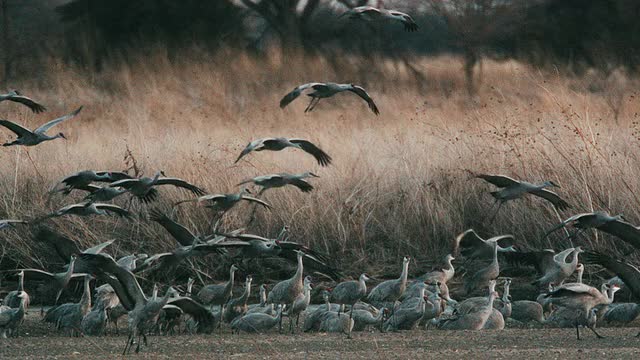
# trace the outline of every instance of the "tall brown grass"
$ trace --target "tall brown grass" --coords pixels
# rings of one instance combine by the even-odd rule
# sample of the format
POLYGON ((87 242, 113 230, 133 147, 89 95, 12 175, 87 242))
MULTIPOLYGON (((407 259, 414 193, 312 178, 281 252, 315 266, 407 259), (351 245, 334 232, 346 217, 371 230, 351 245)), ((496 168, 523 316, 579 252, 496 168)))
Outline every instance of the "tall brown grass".
MULTIPOLYGON (((290 225, 293 239, 330 254, 347 273, 395 271, 401 255, 410 254, 421 264, 435 261, 448 252, 455 234, 472 227, 486 236, 512 232, 520 243, 532 247, 564 248, 569 243, 559 235, 539 241, 545 230, 559 220, 553 210, 539 199, 518 200, 505 205, 492 226, 487 225, 491 186, 480 180, 470 180, 467 170, 509 175, 535 182, 551 179, 561 184, 559 192, 574 207, 560 216, 599 209, 625 214, 633 223, 640 223, 639 177, 640 131, 637 80, 618 75, 606 78, 595 74, 580 78, 539 71, 515 62, 483 63, 482 82, 476 98, 466 96, 460 61, 451 57, 416 59, 427 80, 418 82, 412 72, 386 59, 346 57, 330 64, 321 57, 261 60, 234 51, 212 58, 194 51, 172 64, 161 50, 130 64, 115 63, 97 75, 62 64, 53 64, 46 75, 23 84, 20 89, 45 103, 51 111, 37 116, 16 105, 1 103, 2 116, 31 127, 85 104, 81 116, 58 127, 70 140, 49 142, 32 148, 7 147, 0 150, 0 217, 29 219, 79 200, 83 195, 55 196, 47 203, 47 190, 63 177, 82 169, 121 170, 127 145, 147 176, 161 170, 195 183, 212 193, 237 191, 236 183, 245 178, 269 173, 314 171, 322 177, 312 180, 317 190, 306 195, 293 188, 268 191, 264 198, 273 205, 273 211, 259 211, 257 221, 248 231, 273 237, 284 224, 290 225), (281 96, 298 84, 310 81, 354 82, 365 86, 378 104, 382 114, 376 118, 359 98, 345 94, 322 102, 312 114, 303 114, 307 99, 298 100, 283 111, 277 106, 281 96), (310 156, 295 150, 272 153, 256 153, 234 166, 235 157, 249 140, 270 136, 296 136, 314 141, 334 158, 334 165, 320 169, 310 156), (611 104, 621 104, 616 122, 611 104)), ((117 256, 130 251, 152 253, 172 250, 176 244, 159 226, 145 219, 145 209, 137 207, 140 217, 130 221, 107 217, 53 219, 51 225, 86 247, 111 238, 118 239, 109 252, 117 256)), ((47 246, 31 241, 29 229, 2 231, 2 267, 25 266, 51 267, 58 261, 47 246)), ((194 205, 177 208, 175 218, 198 233, 208 233, 211 213, 194 205)), ((586 246, 627 253, 628 245, 602 234, 589 234, 586 246)), ((243 204, 229 213, 223 226, 227 229, 245 226, 251 208, 243 204)), ((169 211, 171 202, 189 195, 166 187, 157 206, 169 211)), ((206 260, 212 267, 225 262, 213 255, 206 260)), ((13 136, 3 129, 3 140, 13 136)))

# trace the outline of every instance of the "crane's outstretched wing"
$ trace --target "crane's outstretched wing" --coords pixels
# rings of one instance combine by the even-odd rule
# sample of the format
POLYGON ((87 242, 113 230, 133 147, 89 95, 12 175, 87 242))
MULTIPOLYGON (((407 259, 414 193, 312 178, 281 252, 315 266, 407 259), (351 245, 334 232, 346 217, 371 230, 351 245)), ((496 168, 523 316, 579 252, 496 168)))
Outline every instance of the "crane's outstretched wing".
POLYGON ((629 264, 623 261, 598 252, 587 251, 583 255, 583 260, 587 263, 600 265, 619 276, 630 289, 634 296, 640 297, 640 270, 635 266, 629 264))
POLYGON ((0 120, 0 126, 3 126, 8 129, 15 133, 18 137, 28 136, 32 134, 30 130, 23 127, 22 126, 8 120, 0 120))
POLYGON ((206 194, 206 191, 182 179, 176 178, 170 178, 162 177, 157 180, 156 185, 173 185, 173 186, 185 189, 197 195, 202 195, 206 194))
POLYGON ((78 115, 83 108, 83 105, 79 108, 71 113, 56 119, 50 121, 46 123, 34 130, 34 134, 35 133, 43 134, 44 133, 54 126, 62 122, 70 119, 78 115))
POLYGON ((565 200, 563 200, 560 196, 553 192, 545 189, 533 191, 529 192, 534 195, 542 198, 550 202, 559 210, 565 210, 571 207, 565 200))
POLYGON ((474 177, 482 179, 500 188, 503 188, 519 184, 519 181, 513 179, 504 175, 477 174, 472 173, 474 177))
POLYGON ((39 113, 43 112, 47 110, 44 106, 38 103, 32 99, 19 93, 16 91, 14 92, 17 94, 8 96, 6 99, 7 100, 15 102, 20 103, 28 107, 35 113, 39 113))
POLYGON ((116 205, 110 204, 100 203, 96 203, 98 204, 94 204, 98 209, 105 210, 114 213, 119 216, 124 217, 129 217, 131 216, 130 212, 116 205))
POLYGON ((154 221, 161 225, 181 246, 188 246, 192 245, 197 238, 193 233, 184 226, 169 218, 168 216, 157 209, 151 209, 149 215, 150 213, 150 220, 154 221))
POLYGON ((605 232, 617 237, 635 247, 635 248, 640 249, 640 228, 636 227, 629 223, 621 220, 617 220, 615 221, 611 221, 599 227, 598 229, 605 232))
POLYGON ((367 102, 368 105, 374 114, 379 115, 379 110, 373 100, 366 91, 365 89, 359 86, 353 86, 348 90, 356 94, 367 102))
POLYGON ((325 152, 314 144, 307 140, 301 139, 291 139, 289 140, 291 143, 298 144, 301 148, 301 149, 310 154, 316 159, 321 166, 327 166, 331 164, 332 158, 325 152))
POLYGON ((308 83, 296 87, 290 92, 283 97, 280 102, 280 108, 284 108, 290 103, 300 96, 302 92, 311 87, 314 87, 318 85, 325 85, 321 83, 308 83))

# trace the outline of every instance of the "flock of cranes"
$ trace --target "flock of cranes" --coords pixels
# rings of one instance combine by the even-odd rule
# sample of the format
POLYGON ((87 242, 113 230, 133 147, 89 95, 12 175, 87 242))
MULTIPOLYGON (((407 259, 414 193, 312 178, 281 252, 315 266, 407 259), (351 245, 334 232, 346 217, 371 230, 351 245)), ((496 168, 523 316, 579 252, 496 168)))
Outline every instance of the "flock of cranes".
MULTIPOLYGON (((0 231, 7 231, 16 226, 30 226, 34 241, 48 244, 67 265, 62 272, 50 272, 40 269, 17 269, 18 289, 7 294, 0 309, 0 332, 2 337, 16 335, 31 301, 25 289, 25 281, 44 281, 56 294, 53 306, 43 316, 43 320, 69 335, 99 336, 106 334, 108 322, 113 322, 118 333, 117 319, 127 314, 128 336, 123 353, 147 344, 147 334, 172 334, 178 331, 205 333, 224 331, 223 323, 233 332, 264 333, 277 326, 282 331, 283 317, 289 318, 289 330, 340 332, 352 337, 352 332, 375 328, 384 331, 409 330, 419 326, 453 330, 503 329, 508 324, 536 323, 549 326, 575 327, 579 340, 581 327, 587 327, 599 337, 596 323, 630 323, 640 316, 640 305, 633 303, 614 303, 614 294, 623 286, 640 299, 640 271, 634 266, 604 254, 572 247, 557 253, 553 250, 521 250, 512 235, 500 235, 485 239, 470 228, 455 237, 442 265, 418 276, 410 277, 410 257, 403 258, 398 278, 379 281, 364 273, 355 280, 347 280, 326 254, 289 240, 287 227, 274 239, 247 233, 242 230, 222 231, 219 221, 240 202, 248 202, 267 211, 275 210, 268 202, 260 198, 266 190, 292 185, 305 193, 313 191, 312 179, 320 177, 313 172, 270 174, 242 180, 237 193, 208 194, 206 190, 180 178, 170 177, 160 170, 152 177, 134 177, 124 172, 84 170, 61 179, 49 192, 49 196, 84 192, 83 201, 31 219, 0 219, 0 231), (132 210, 132 201, 137 201, 149 220, 163 227, 177 242, 176 249, 160 254, 126 254, 116 259, 106 253, 115 240, 110 240, 85 250, 46 225, 49 219, 70 216, 116 216, 141 221, 132 210), (210 235, 197 235, 152 205, 161 197, 160 188, 169 185, 197 196, 174 204, 193 202, 213 211, 216 222, 210 235), (187 267, 192 275, 200 275, 189 260, 213 255, 239 259, 230 269, 225 283, 202 283, 197 292, 192 292, 196 280, 190 278, 185 288, 176 284, 177 269, 187 267), (251 301, 254 276, 266 280, 262 274, 249 274, 251 259, 279 257, 297 267, 292 276, 271 286, 263 283, 259 287, 258 302, 251 301), (539 291, 537 298, 513 301, 510 294, 511 278, 499 278, 505 263, 532 267, 540 274, 530 286, 539 291), (582 253, 585 263, 599 264, 619 276, 602 284, 599 289, 583 283, 584 264, 578 260, 582 253), (82 280, 82 295, 77 303, 58 304, 62 294, 75 279, 82 280), (465 258, 463 286, 449 290, 457 274, 453 261, 457 257, 465 258), (323 278, 320 290, 324 303, 311 304, 315 281, 323 278), (238 271, 246 274, 242 293, 234 293, 238 271), (130 197, 126 206, 111 203, 121 196, 130 197), (158 282, 173 284, 159 294, 158 282), (151 296, 142 289, 153 283, 151 296), (251 185, 261 190, 254 196, 250 189, 251 185), (501 281, 503 286, 502 295, 496 289, 501 281)), ((535 184, 499 175, 471 174, 499 188, 491 194, 498 205, 489 222, 493 222, 505 202, 531 195, 544 199, 558 212, 570 209, 569 203, 548 188, 560 188, 553 180, 535 184)), ((569 237, 575 239, 589 229, 606 232, 640 249, 640 229, 628 223, 621 215, 611 216, 601 211, 570 217, 549 230, 545 237, 562 228, 573 226, 578 230, 569 237)), ((352 92, 365 100, 371 111, 378 115, 379 109, 364 88, 351 84, 309 83, 297 87, 283 97, 279 107, 284 108, 307 90, 311 101, 304 112, 312 111, 321 99, 346 91, 352 92)), ((282 137, 252 140, 234 161, 239 161, 253 152, 298 149, 312 155, 321 167, 330 166, 333 158, 309 140, 282 137)), ((3 146, 32 146, 66 136, 61 132, 53 136, 46 134, 52 127, 79 116, 81 108, 31 131, 14 122, 0 119, 0 125, 16 134, 18 139, 3 146)), ((361 6, 344 13, 350 19, 400 21, 409 32, 418 27, 410 16, 396 11, 361 6)), ((47 108, 14 90, 0 97, 0 101, 13 101, 26 105, 37 114, 47 108)))

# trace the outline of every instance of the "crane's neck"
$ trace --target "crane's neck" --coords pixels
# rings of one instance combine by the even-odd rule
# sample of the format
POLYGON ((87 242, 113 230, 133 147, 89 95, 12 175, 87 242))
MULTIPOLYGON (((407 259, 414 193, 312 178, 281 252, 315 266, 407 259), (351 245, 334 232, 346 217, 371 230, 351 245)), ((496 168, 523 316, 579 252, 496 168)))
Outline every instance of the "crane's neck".
POLYGON ((235 274, 235 269, 232 268, 230 271, 230 275, 229 280, 226 285, 225 290, 230 292, 233 287, 235 274))
POLYGON ((261 286, 260 293, 260 304, 261 306, 265 306, 267 302, 267 297, 266 290, 262 287, 261 286))
POLYGON ((24 291, 24 272, 20 272, 19 277, 19 282, 18 291, 24 291))
MULTIPOLYGON (((302 256, 299 255, 297 258, 298 264, 296 272, 293 279, 294 279, 295 282, 300 283, 300 286, 302 286, 303 278, 303 263, 302 256)), ((300 289, 300 288, 301 287, 297 288, 300 289)))
POLYGON ((90 280, 87 276, 84 281, 84 290, 79 304, 83 311, 83 313, 86 313, 91 307, 90 283, 90 280))
POLYGON ((247 281, 245 284, 245 289, 243 295, 241 296, 241 300, 243 304, 246 304, 250 296, 251 288, 251 281, 247 281))
POLYGON ((72 258, 67 269, 67 271, 64 276, 65 281, 68 282, 72 275, 74 270, 75 261, 76 261, 75 257, 73 258, 72 258))
POLYGON ((188 282, 187 287, 187 288, 186 292, 187 296, 191 296, 192 292, 193 283, 192 281, 188 282))
POLYGON ((406 284, 408 275, 408 269, 409 263, 408 261, 403 263, 403 268, 400 276, 399 279, 403 284, 406 284))
MULTIPOLYGON (((583 283, 583 276, 584 268, 579 268, 577 272, 577 282, 579 283, 583 283)), ((577 255, 576 256, 577 258, 577 255)))
POLYGON ((502 297, 502 301, 506 303, 509 302, 510 283, 508 281, 506 284, 505 282, 504 291, 502 297))
POLYGON ((364 292, 366 295, 367 290, 365 278, 361 276, 359 280, 358 287, 360 292, 364 292))

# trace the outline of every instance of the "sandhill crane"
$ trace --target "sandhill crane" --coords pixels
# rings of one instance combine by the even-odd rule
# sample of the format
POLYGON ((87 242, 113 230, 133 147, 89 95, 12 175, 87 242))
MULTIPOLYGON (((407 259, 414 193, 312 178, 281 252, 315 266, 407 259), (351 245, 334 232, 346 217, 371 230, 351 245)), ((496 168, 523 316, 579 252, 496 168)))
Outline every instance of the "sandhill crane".
POLYGON ((74 274, 74 267, 76 260, 76 256, 71 256, 70 261, 66 272, 58 273, 50 273, 42 270, 34 269, 23 269, 21 270, 28 279, 44 281, 53 286, 58 288, 55 300, 56 305, 63 291, 67 286, 72 278, 81 277, 85 274, 74 274))
POLYGON ((205 203, 205 207, 215 211, 225 213, 232 208, 242 200, 260 205, 270 210, 272 206, 264 201, 254 197, 245 195, 251 193, 247 188, 243 188, 240 192, 236 193, 222 194, 214 194, 201 196, 196 199, 183 200, 175 203, 174 205, 176 205, 187 202, 192 202, 205 203))
MULTIPOLYGON (((32 238, 34 241, 46 243, 52 246, 56 253, 62 260, 67 261, 72 255, 76 255, 82 253, 91 253, 96 254, 102 252, 107 247, 112 244, 115 240, 110 240, 89 248, 82 250, 78 247, 76 241, 73 240, 45 226, 39 226, 32 238)), ((83 271, 81 262, 77 262, 74 271, 79 273, 83 271)))
POLYGON ((149 219, 159 224, 182 246, 190 246, 195 244, 202 239, 194 234, 188 229, 184 226, 171 219, 164 213, 158 209, 151 209, 149 212, 149 219))
POLYGON ((282 311, 282 305, 278 305, 275 316, 263 313, 251 313, 237 318, 231 323, 231 327, 234 332, 244 331, 250 333, 262 333, 271 329, 280 323, 281 323, 282 311))
POLYGON ((111 309, 115 307, 120 304, 119 298, 118 298, 116 293, 112 286, 108 284, 104 284, 95 288, 95 300, 94 302, 96 306, 101 304, 105 304, 104 305, 105 310, 111 309))
POLYGON ((459 253, 467 259, 492 259, 494 252, 494 245, 497 246, 497 250, 502 253, 515 252, 516 250, 513 244, 514 235, 500 235, 485 240, 478 235, 473 229, 469 229, 458 235, 454 241, 453 248, 453 253, 459 253))
POLYGON ((176 247, 173 251, 164 253, 155 254, 149 257, 138 267, 138 271, 155 272, 161 274, 166 274, 175 270, 177 266, 181 264, 185 260, 191 257, 204 256, 211 254, 221 254, 219 247, 214 244, 196 244, 189 246, 176 247))
MULTIPOLYGON (((475 311, 449 319, 444 319, 439 323, 439 327, 443 329, 454 330, 479 330, 483 328, 488 319, 493 314, 493 302, 498 295, 495 291, 490 291, 486 303, 481 306, 475 311)), ((495 289, 495 280, 490 280, 489 285, 490 289, 495 289)))
POLYGON ((11 308, 0 312, 0 329, 2 338, 7 338, 7 332, 13 333, 22 322, 25 312, 25 300, 26 298, 24 293, 19 293, 18 297, 21 301, 17 309, 11 308))
POLYGON ((247 312, 248 308, 247 303, 250 296, 251 289, 252 277, 247 275, 245 282, 245 286, 243 294, 239 297, 230 299, 225 305, 222 314, 222 320, 227 323, 230 323, 234 319, 239 316, 243 315, 247 312))
POLYGON ((464 288, 466 294, 470 294, 479 288, 483 288, 487 286, 491 280, 496 279, 499 275, 500 269, 498 259, 498 246, 497 242, 490 243, 493 247, 493 255, 492 262, 485 267, 480 269, 474 273, 467 273, 465 277, 464 288))
POLYGON ((501 189, 490 193, 495 199, 494 205, 498 202, 498 207, 490 222, 491 223, 503 204, 508 201, 520 198, 528 194, 543 198, 553 204, 556 209, 560 210, 564 210, 570 207, 568 203, 555 193, 545 189, 548 187, 560 187, 554 181, 546 181, 538 185, 523 181, 519 181, 503 175, 476 174, 472 173, 474 177, 482 179, 501 189))
POLYGON ((543 308, 541 304, 535 301, 525 300, 519 300, 511 303, 511 318, 520 322, 525 323, 534 321, 540 323, 544 322, 544 313, 543 308))
POLYGON ((320 332, 337 332, 347 334, 350 339, 351 337, 351 333, 354 325, 354 321, 349 316, 344 313, 339 313, 332 311, 327 311, 322 314, 319 329, 320 332))
POLYGON ((386 20, 391 21, 397 21, 403 24, 406 31, 410 32, 414 32, 418 30, 418 26, 412 17, 405 13, 395 10, 380 9, 370 6, 360 6, 351 9, 341 14, 340 17, 347 16, 351 19, 360 20, 371 22, 386 20))
POLYGON ((44 318, 44 321, 54 323, 57 330, 66 330, 70 336, 77 335, 78 337, 81 333, 81 323, 84 316, 88 314, 91 308, 90 282, 92 278, 88 275, 84 275, 84 290, 81 299, 79 303, 66 303, 51 309, 47 312, 44 318))
MULTIPOLYGON (((136 352, 138 352, 141 344, 140 340, 146 338, 146 332, 154 327, 162 308, 166 305, 170 295, 178 293, 170 286, 164 296, 154 301, 149 300, 144 294, 135 276, 129 271, 117 264, 114 259, 108 256, 100 254, 80 254, 82 260, 94 268, 94 273, 100 274, 101 278, 112 286, 118 296, 122 305, 129 311, 128 316, 128 324, 130 332, 123 354, 125 354, 133 344, 134 339, 137 337, 138 341, 136 352)), ((147 344, 146 339, 144 343, 147 344)))
POLYGON ((24 105, 28 107, 35 113, 40 113, 48 110, 42 105, 28 97, 23 95, 17 90, 13 90, 8 93, 4 94, 0 94, 0 102, 5 101, 10 101, 19 103, 24 105))
POLYGON ((61 132, 53 136, 50 136, 45 133, 54 126, 62 122, 70 119, 76 116, 82 110, 82 106, 75 111, 69 114, 50 121, 32 131, 20 125, 8 120, 0 120, 0 125, 5 127, 13 132, 17 135, 17 139, 12 142, 3 144, 3 146, 21 145, 26 146, 34 146, 46 141, 48 141, 60 138, 66 139, 65 135, 61 132))
POLYGON ((107 323, 108 318, 107 313, 108 308, 106 303, 102 302, 97 302, 94 306, 92 310, 85 315, 81 322, 81 326, 80 327, 83 335, 88 336, 100 336, 104 335, 107 323))
POLYGON ((625 325, 630 323, 634 321, 640 317, 640 304, 636 303, 617 303, 613 304, 610 304, 602 314, 601 312, 600 317, 604 323, 611 324, 613 323, 625 325))
POLYGON ((428 283, 434 283, 438 282, 447 284, 446 283, 453 278, 455 274, 455 270, 453 266, 452 261, 455 259, 452 254, 447 254, 444 259, 445 267, 437 268, 417 278, 417 280, 428 283))
POLYGON ((212 307, 216 305, 220 306, 220 314, 222 315, 224 306, 231 298, 233 294, 233 289, 235 274, 238 268, 234 263, 230 268, 229 273, 229 280, 223 284, 217 284, 207 285, 200 289, 196 296, 197 299, 204 305, 208 305, 212 307))
POLYGON ((7 294, 3 300, 2 304, 11 308, 18 308, 24 300, 24 305, 25 311, 27 313, 30 302, 30 298, 28 294, 24 289, 24 271, 20 271, 18 274, 18 286, 17 290, 12 291, 7 294), (22 294, 22 297, 17 296, 22 294))
POLYGON ((511 278, 504 278, 504 290, 501 298, 494 301, 494 308, 500 312, 503 316, 505 320, 510 317, 512 312, 512 306, 510 292, 510 287, 512 280, 511 278))
POLYGON ((113 187, 120 187, 126 189, 135 197, 146 203, 150 202, 156 199, 158 195, 158 192, 155 186, 166 185, 170 185, 187 190, 197 195, 204 195, 206 192, 202 189, 182 179, 176 178, 165 177, 163 171, 158 171, 153 178, 147 177, 129 179, 125 179, 113 182, 108 186, 113 187))
POLYGON ((560 284, 563 282, 575 272, 578 266, 578 255, 584 251, 579 247, 575 248, 569 248, 553 256, 553 261, 546 270, 544 275, 532 283, 541 287, 547 287, 549 283, 560 284), (567 257, 573 252, 574 256, 571 262, 566 262, 567 257))
MULTIPOLYGON (((410 258, 404 256, 401 275, 398 279, 388 280, 382 282, 372 289, 367 298, 368 302, 376 306, 379 304, 392 303, 398 300, 402 296, 406 289, 407 283, 408 269, 410 258)), ((392 313, 393 309, 391 309, 392 313)))
MULTIPOLYGON (((303 291, 304 286, 303 281, 303 253, 300 251, 296 251, 297 261, 297 269, 292 278, 280 282, 276 284, 268 295, 267 303, 280 304, 292 307, 294 302, 303 291)), ((281 322, 278 329, 281 331, 281 322)))
POLYGON ((195 333, 202 334, 209 334, 216 328, 216 319, 211 311, 190 297, 178 297, 176 298, 172 298, 166 303, 170 306, 176 306, 181 309, 183 313, 189 315, 191 320, 195 323, 195 333))
MULTIPOLYGON (((463 315, 474 312, 478 311, 481 307, 487 305, 490 297, 484 296, 479 297, 474 297, 468 298, 462 301, 457 304, 455 312, 463 315)), ((489 293, 495 292, 496 281, 488 281, 489 293)))
POLYGON ((139 266, 138 262, 142 262, 148 258, 148 254, 132 254, 123 256, 116 261, 118 265, 132 272, 138 271, 139 266))
POLYGON ((419 296, 406 299, 395 308, 392 315, 383 325, 384 331, 411 330, 421 319, 424 316, 426 304, 425 288, 423 283, 423 287, 421 287, 419 296))
POLYGON ((258 196, 262 195, 265 191, 269 189, 283 187, 289 185, 295 186, 303 192, 310 192, 315 188, 304 179, 311 177, 320 177, 312 172, 306 172, 298 174, 293 174, 283 173, 260 176, 249 179, 246 179, 236 185, 238 186, 250 183, 262 187, 261 191, 256 195, 258 196))
POLYGON ((352 318, 354 322, 353 331, 364 331, 370 326, 374 326, 381 327, 383 323, 384 319, 385 311, 389 311, 387 309, 379 310, 372 306, 375 310, 373 311, 361 309, 350 309, 349 314, 350 318, 352 318))
POLYGON ((335 280, 342 278, 342 273, 329 265, 329 260, 327 256, 304 245, 294 242, 284 240, 285 228, 278 238, 274 239, 269 239, 257 235, 249 234, 227 233, 216 233, 223 237, 236 239, 239 241, 224 241, 216 243, 214 246, 221 248, 232 248, 241 249, 240 257, 245 258, 251 258, 270 257, 275 256, 283 258, 291 262, 297 262, 297 251, 302 252, 306 266, 311 270, 329 277, 335 280))
POLYGON ((599 230, 617 237, 622 240, 628 243, 636 248, 640 249, 640 227, 636 227, 626 221, 622 215, 611 216, 605 212, 581 213, 565 220, 551 229, 545 234, 544 239, 553 232, 568 225, 572 225, 579 230, 572 237, 577 237, 581 232, 587 229, 592 228, 599 230))
POLYGON ((303 283, 303 289, 302 293, 297 296, 292 305, 287 311, 287 315, 290 320, 290 332, 293 334, 298 326, 299 322, 300 314, 306 310, 310 303, 311 298, 312 280, 310 276, 306 276, 303 283), (293 320, 295 316, 296 320, 295 328, 294 329, 293 320))
MULTIPOLYGON (((592 309, 599 305, 608 303, 609 301, 605 294, 595 288, 585 284, 573 283, 560 286, 546 296, 550 298, 554 305, 565 307, 577 311, 573 319, 576 330, 577 339, 580 340, 579 327, 581 325, 588 327, 599 338, 603 338, 595 329, 595 322, 590 321, 590 316, 592 309)), ((608 285, 605 284, 603 288, 608 289, 608 285)))
POLYGON ((331 311, 336 313, 340 311, 341 305, 335 304, 330 303, 330 294, 329 289, 322 291, 322 296, 325 303, 318 307, 313 311, 307 314, 303 326, 303 331, 306 332, 314 331, 318 331, 322 320, 322 315, 327 312, 331 311))
POLYGON ((375 115, 379 115, 379 111, 375 103, 363 87, 352 84, 341 84, 328 82, 326 83, 321 83, 316 82, 312 83, 309 83, 298 86, 282 98, 280 102, 280 108, 285 108, 290 103, 300 96, 306 90, 311 89, 315 91, 306 94, 312 98, 304 112, 306 113, 312 111, 321 99, 328 98, 345 91, 351 91, 366 101, 370 109, 375 115))
POLYGON ((314 157, 321 166, 327 166, 331 163, 332 159, 328 154, 311 142, 303 139, 285 138, 263 138, 252 141, 248 144, 236 160, 235 163, 239 162, 246 155, 254 151, 280 151, 289 147, 301 149, 314 157))
MULTIPOLYGON (((636 298, 640 297, 640 269, 622 260, 597 252, 586 252, 585 259, 587 262, 597 264, 616 274, 620 278, 636 298)), ((625 308, 621 308, 616 311, 616 318, 624 318, 628 319, 636 316, 637 306, 636 307, 625 305, 625 308)), ((640 332, 636 335, 640 337, 640 332)), ((614 284, 613 286, 618 286, 614 284)))
POLYGON ((102 215, 107 215, 111 213, 123 217, 130 217, 130 212, 116 205, 111 204, 84 202, 86 203, 81 203, 69 205, 34 220, 34 222, 40 222, 47 219, 64 216, 72 215, 79 216, 102 215))
POLYGON ((104 182, 111 183, 120 180, 134 178, 124 172, 102 171, 84 170, 66 177, 57 184, 52 191, 57 191, 62 192, 65 194, 69 194, 72 190, 77 189, 90 191, 86 188, 93 182, 104 182), (64 187, 57 189, 61 183, 64 187))
MULTIPOLYGON (((353 309, 353 305, 359 301, 367 295, 366 281, 370 278, 364 273, 360 275, 360 276, 358 281, 348 281, 340 283, 335 287, 331 293, 331 300, 336 303, 343 305, 349 305, 351 309, 353 309)), ((350 311, 350 318, 352 314, 350 311)))
POLYGON ((10 219, 0 219, 0 230, 1 230, 5 228, 13 227, 15 223, 16 224, 28 224, 28 222, 24 220, 10 219))
POLYGON ((271 315, 275 315, 275 310, 273 304, 267 304, 267 288, 265 284, 261 284, 259 288, 259 298, 260 302, 257 304, 252 304, 248 306, 247 314, 254 313, 265 313, 271 315))

